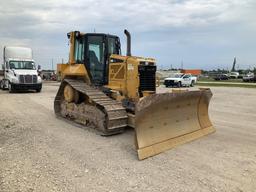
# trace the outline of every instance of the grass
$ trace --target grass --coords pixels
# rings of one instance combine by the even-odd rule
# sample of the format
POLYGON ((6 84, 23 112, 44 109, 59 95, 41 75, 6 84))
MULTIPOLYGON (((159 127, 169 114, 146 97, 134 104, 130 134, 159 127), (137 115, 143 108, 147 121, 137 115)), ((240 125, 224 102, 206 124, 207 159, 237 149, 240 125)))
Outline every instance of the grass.
POLYGON ((208 78, 200 77, 198 80, 198 82, 202 81, 203 82, 237 82, 241 83, 244 81, 241 79, 231 79, 225 80, 217 81, 212 78, 208 78))
POLYGON ((221 83, 200 83, 200 81, 198 81, 196 85, 203 86, 208 86, 223 87, 234 87, 249 88, 256 88, 256 85, 254 84, 237 84, 221 83))
POLYGON ((223 80, 217 81, 212 78, 201 78, 197 81, 197 85, 202 86, 207 86, 224 87, 234 87, 251 88, 256 88, 256 85, 254 84, 248 84, 248 82, 243 82, 243 80, 241 79, 235 79, 223 80), (233 83, 241 83, 239 84, 231 84, 233 83), (201 82, 203 83, 200 83, 201 82), (208 82, 210 83, 207 83, 208 82))

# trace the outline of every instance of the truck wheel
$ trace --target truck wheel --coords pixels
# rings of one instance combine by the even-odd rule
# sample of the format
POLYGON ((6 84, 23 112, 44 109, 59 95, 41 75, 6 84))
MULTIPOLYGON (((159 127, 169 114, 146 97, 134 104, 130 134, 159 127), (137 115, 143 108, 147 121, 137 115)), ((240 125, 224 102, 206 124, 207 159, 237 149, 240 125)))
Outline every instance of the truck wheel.
POLYGON ((4 89, 3 85, 3 81, 1 79, 0 84, 0 89, 4 90, 2 89, 4 89))
POLYGON ((41 92, 41 88, 37 89, 36 88, 36 92, 39 92, 37 93, 41 92))
POLYGON ((13 93, 14 92, 14 88, 12 86, 10 82, 8 84, 9 93, 13 93))
POLYGON ((182 83, 180 82, 178 82, 178 86, 179 88, 182 87, 182 83))
POLYGON ((0 89, 5 90, 9 89, 8 88, 6 85, 5 81, 3 80, 1 80, 0 87, 0 89))
POLYGON ((193 87, 194 87, 195 83, 196 82, 192 81, 190 86, 193 87))

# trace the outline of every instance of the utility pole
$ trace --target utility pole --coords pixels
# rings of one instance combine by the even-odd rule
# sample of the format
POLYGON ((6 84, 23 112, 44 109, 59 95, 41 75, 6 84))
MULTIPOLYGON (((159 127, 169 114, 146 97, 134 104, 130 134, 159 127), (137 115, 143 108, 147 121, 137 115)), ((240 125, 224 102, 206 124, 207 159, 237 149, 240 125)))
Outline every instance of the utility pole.
POLYGON ((183 58, 181 61, 181 69, 183 69, 183 58))
POLYGON ((236 59, 236 57, 234 57, 233 64, 231 72, 232 70, 232 72, 235 71, 236 59))

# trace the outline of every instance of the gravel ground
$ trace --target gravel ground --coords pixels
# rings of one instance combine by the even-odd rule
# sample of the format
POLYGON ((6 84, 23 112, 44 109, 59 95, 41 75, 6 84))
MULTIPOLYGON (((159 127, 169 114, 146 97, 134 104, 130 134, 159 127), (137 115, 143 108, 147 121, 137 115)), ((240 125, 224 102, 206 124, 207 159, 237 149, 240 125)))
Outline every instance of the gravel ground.
MULTIPOLYGON (((210 107, 210 115, 217 132, 215 133, 143 161, 138 161, 134 147, 134 133, 132 129, 128 129, 124 134, 108 137, 102 137, 90 130, 80 128, 56 118, 53 111, 53 101, 58 87, 57 83, 45 83, 41 93, 27 93, 11 94, 0 90, 0 192, 35 191, 45 192, 56 191, 98 191, 102 192, 109 191, 115 192, 124 191, 165 191, 182 191, 201 191, 256 192, 256 89, 216 87, 212 88, 214 95, 210 107)), ((165 91, 164 87, 159 91, 165 91)))

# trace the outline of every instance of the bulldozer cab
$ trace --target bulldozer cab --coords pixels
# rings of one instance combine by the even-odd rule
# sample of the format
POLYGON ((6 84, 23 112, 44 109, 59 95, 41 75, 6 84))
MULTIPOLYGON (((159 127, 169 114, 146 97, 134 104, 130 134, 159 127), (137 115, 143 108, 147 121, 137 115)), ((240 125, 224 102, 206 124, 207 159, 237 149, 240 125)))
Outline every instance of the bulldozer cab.
POLYGON ((71 49, 70 53, 74 53, 70 55, 70 63, 84 64, 87 71, 93 84, 98 85, 106 85, 108 82, 108 70, 109 58, 111 54, 116 54, 121 55, 121 49, 119 37, 112 35, 100 33, 90 33, 82 34, 77 31, 68 34, 68 38, 73 38, 73 48, 71 45, 71 49))

